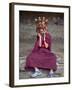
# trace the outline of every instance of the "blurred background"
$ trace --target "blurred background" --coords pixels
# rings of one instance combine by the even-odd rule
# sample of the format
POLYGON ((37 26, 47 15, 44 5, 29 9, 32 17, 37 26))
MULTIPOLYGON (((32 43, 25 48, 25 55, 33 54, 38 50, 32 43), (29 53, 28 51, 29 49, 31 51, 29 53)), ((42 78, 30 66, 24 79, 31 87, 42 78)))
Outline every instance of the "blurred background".
MULTIPOLYGON (((56 54, 57 58, 57 63, 58 67, 56 73, 55 71, 56 75, 55 77, 63 77, 64 75, 64 13, 58 13, 44 12, 24 11, 20 11, 19 14, 19 72, 20 72, 19 74, 19 78, 22 79, 30 78, 30 73, 32 72, 29 72, 25 71, 24 66, 25 66, 26 58, 31 51, 34 46, 34 41, 35 43, 37 32, 36 34, 36 29, 35 20, 34 22, 35 18, 38 18, 40 16, 41 17, 45 16, 44 17, 48 18, 48 33, 49 31, 52 37, 52 52, 56 54)), ((44 74, 38 78, 43 77, 41 78, 46 77, 47 77, 47 71, 43 71, 43 70, 41 71, 45 73, 44 74)))

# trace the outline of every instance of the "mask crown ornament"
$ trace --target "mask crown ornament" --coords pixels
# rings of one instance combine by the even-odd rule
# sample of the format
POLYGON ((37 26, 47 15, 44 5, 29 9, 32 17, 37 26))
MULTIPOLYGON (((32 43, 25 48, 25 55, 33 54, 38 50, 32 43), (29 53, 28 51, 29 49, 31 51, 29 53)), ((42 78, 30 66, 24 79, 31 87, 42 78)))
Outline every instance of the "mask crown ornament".
POLYGON ((35 20, 36 24, 40 22, 45 22, 43 23, 48 24, 48 19, 47 19, 44 17, 37 17, 39 18, 35 18, 35 20))

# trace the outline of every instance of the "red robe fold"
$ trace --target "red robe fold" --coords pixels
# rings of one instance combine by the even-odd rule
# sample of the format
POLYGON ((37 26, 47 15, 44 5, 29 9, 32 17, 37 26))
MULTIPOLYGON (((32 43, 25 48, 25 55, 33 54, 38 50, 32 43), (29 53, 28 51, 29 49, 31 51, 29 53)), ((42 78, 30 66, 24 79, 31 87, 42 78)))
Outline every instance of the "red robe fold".
MULTIPOLYGON (((56 62, 56 55, 55 54, 51 52, 51 35, 48 33, 46 33, 45 38, 47 44, 48 42, 48 48, 40 47, 39 46, 39 39, 37 35, 37 41, 36 39, 35 45, 31 53, 27 56, 26 60, 26 64, 25 69, 32 69, 33 68, 34 70, 34 66, 35 67, 43 69, 47 69, 50 70, 51 69, 56 70, 57 69, 56 62)), ((43 44, 43 41, 42 42, 43 44)))

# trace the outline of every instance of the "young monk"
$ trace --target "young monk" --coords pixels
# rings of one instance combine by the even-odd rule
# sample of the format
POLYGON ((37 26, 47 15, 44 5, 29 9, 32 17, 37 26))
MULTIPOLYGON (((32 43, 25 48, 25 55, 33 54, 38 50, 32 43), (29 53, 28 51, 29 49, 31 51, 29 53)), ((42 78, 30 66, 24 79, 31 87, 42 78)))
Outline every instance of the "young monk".
POLYGON ((38 17, 38 19, 35 19, 36 25, 37 38, 35 44, 35 45, 31 53, 27 56, 26 60, 26 64, 25 68, 31 70, 33 69, 34 71, 34 73, 32 73, 31 77, 35 77, 41 75, 42 74, 39 69, 48 70, 49 71, 48 76, 48 77, 52 77, 54 74, 54 70, 55 72, 57 68, 56 63, 56 55, 55 54, 51 52, 51 36, 49 32, 48 31, 48 19, 47 19, 44 17, 40 18, 42 17, 38 17))

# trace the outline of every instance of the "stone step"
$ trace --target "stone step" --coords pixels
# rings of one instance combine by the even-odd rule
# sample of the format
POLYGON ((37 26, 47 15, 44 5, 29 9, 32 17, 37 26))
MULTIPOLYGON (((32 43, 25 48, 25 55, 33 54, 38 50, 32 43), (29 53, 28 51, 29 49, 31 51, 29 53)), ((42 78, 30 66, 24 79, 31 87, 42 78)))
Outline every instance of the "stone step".
MULTIPOLYGON (((19 78, 22 79, 26 79, 31 78, 30 75, 31 77, 31 72, 29 72, 25 71, 24 67, 26 62, 26 57, 20 57, 19 60, 19 71, 20 69, 19 78)), ((57 57, 57 69, 55 73, 55 77, 63 77, 64 75, 64 64, 63 60, 59 57, 57 57)), ((35 77, 37 78, 44 78, 48 76, 48 71, 42 70, 41 69, 42 75, 40 76, 35 77)))

